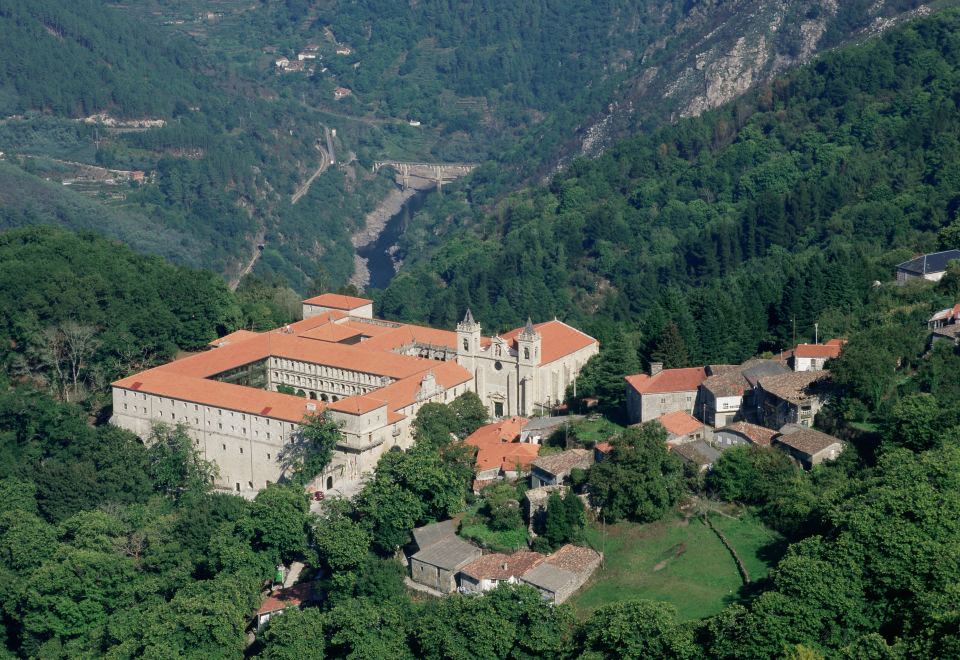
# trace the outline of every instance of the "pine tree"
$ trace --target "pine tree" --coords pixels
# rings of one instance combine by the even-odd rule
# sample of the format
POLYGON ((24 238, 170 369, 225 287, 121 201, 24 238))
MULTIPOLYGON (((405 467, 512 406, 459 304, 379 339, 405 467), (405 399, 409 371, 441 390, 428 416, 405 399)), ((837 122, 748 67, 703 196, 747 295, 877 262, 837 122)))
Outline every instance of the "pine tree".
POLYGON ((690 362, 686 344, 676 324, 672 322, 667 324, 655 344, 650 360, 657 362, 662 362, 665 368, 679 368, 688 366, 690 362))

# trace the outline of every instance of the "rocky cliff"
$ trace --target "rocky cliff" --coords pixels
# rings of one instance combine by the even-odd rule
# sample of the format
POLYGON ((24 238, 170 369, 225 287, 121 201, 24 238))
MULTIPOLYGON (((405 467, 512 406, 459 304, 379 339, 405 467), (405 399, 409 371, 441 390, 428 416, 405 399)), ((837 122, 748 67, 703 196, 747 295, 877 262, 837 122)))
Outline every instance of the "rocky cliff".
POLYGON ((787 1, 755 0, 706 0, 690 4, 685 14, 672 31, 645 50, 633 75, 622 83, 603 114, 592 118, 581 126, 569 152, 570 156, 597 155, 616 140, 659 123, 696 115, 730 101, 754 86, 768 81, 792 67, 808 62, 825 49, 867 38, 912 17, 929 14, 933 8, 910 0, 843 0, 787 1))

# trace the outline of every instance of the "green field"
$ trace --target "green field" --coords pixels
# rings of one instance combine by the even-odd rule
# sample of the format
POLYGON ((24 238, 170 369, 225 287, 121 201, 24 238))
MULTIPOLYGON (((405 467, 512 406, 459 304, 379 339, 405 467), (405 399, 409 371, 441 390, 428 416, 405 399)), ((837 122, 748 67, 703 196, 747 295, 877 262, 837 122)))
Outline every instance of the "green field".
MULTIPOLYGON (((592 546, 605 551, 604 563, 587 586, 570 601, 580 616, 585 616, 597 608, 612 602, 630 599, 645 599, 669 602, 676 607, 682 620, 691 620, 715 614, 728 604, 737 600, 743 583, 731 556, 714 532, 698 519, 673 518, 660 522, 644 525, 621 523, 606 526, 605 535, 599 525, 590 525, 587 535, 592 546)), ((779 545, 780 537, 748 514, 734 519, 713 513, 710 518, 735 547, 754 581, 765 576, 777 557, 774 547, 779 545)))

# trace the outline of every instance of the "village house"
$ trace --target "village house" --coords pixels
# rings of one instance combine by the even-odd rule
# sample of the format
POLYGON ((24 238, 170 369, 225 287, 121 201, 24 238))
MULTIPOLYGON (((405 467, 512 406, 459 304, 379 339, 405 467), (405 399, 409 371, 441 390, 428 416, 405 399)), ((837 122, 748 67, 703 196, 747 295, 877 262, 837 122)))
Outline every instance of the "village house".
POLYGON ((787 452, 806 469, 810 469, 814 466, 828 460, 834 460, 841 454, 845 447, 844 442, 835 437, 811 428, 790 424, 783 427, 773 440, 773 445, 787 452))
POLYGON ((529 471, 531 462, 538 457, 540 445, 520 442, 520 433, 527 420, 521 417, 510 417, 481 427, 465 439, 464 443, 477 449, 475 461, 475 491, 495 480, 506 478, 516 478, 529 471))
POLYGON ((776 431, 768 428, 747 422, 739 421, 714 431, 712 444, 721 451, 732 446, 743 444, 751 444, 755 446, 767 447, 771 446, 772 438, 776 435, 776 431))
POLYGON ((413 530, 414 542, 419 550, 409 558, 411 578, 416 582, 442 593, 452 593, 457 589, 456 578, 460 569, 481 556, 482 550, 456 536, 457 522, 450 520, 421 527, 413 530))
POLYGON ((283 588, 273 589, 266 597, 255 615, 254 628, 260 630, 269 622, 271 618, 280 614, 289 609, 298 608, 316 599, 312 583, 306 582, 283 588))
POLYGON ((287 446, 300 439, 304 422, 324 413, 340 426, 341 439, 321 482, 328 491, 341 481, 355 482, 373 470, 381 455, 392 448, 407 449, 413 442, 410 426, 419 409, 428 402, 449 403, 465 392, 475 391, 495 418, 549 406, 556 392, 571 382, 587 359, 598 351, 597 341, 557 320, 512 331, 513 340, 481 338, 479 323, 460 324, 456 332, 373 319, 371 300, 327 294, 304 301, 304 320, 267 332, 238 331, 211 343, 216 347, 113 382, 113 423, 148 439, 156 422, 183 426, 204 458, 219 466, 218 488, 251 495, 287 475, 281 456, 287 446))
POLYGON ((536 417, 527 422, 521 431, 520 438, 520 442, 527 443, 541 444, 552 436, 556 432, 567 429, 571 425, 585 418, 581 415, 570 415, 566 416, 536 417))
POLYGON ((285 57, 281 57, 275 60, 275 64, 276 68, 280 69, 284 69, 290 64, 290 60, 285 57))
POLYGON ((542 553, 528 551, 519 551, 510 555, 499 553, 486 554, 464 566, 460 570, 460 591, 466 593, 479 593, 495 589, 500 583, 515 584, 520 583, 520 578, 533 568, 543 562, 546 558, 542 553))
POLYGON ((779 428, 786 424, 796 424, 807 427, 812 426, 815 416, 826 402, 829 382, 829 372, 822 370, 795 372, 759 379, 762 392, 762 423, 769 428, 779 428))
POLYGON ((531 464, 531 487, 536 488, 547 486, 562 485, 573 469, 588 469, 594 464, 594 456, 592 451, 577 448, 564 451, 560 453, 536 458, 531 464))
POLYGON ((705 422, 714 427, 722 427, 735 420, 740 413, 745 392, 750 387, 737 365, 711 365, 710 374, 702 383, 702 415, 705 422))
POLYGON ((348 96, 352 95, 352 90, 346 87, 338 86, 333 90, 333 96, 335 100, 340 100, 348 96))
POLYGON ((838 358, 843 348, 844 341, 839 339, 832 339, 824 344, 798 344, 793 353, 793 371, 816 371, 823 370, 827 360, 838 358))
POLYGON ((581 587, 601 564, 604 555, 592 549, 568 544, 563 546, 524 574, 521 578, 521 582, 538 589, 545 600, 558 604, 563 603, 581 587))
POLYGON ((930 281, 939 281, 943 277, 950 262, 956 260, 960 260, 960 250, 953 249, 939 252, 920 255, 896 266, 896 278, 898 285, 914 279, 924 279, 930 281))
POLYGON ((337 55, 348 56, 352 54, 352 49, 348 46, 342 45, 337 47, 336 51, 335 51, 337 55))
POLYGON ((650 373, 626 376, 626 403, 629 423, 633 424, 646 422, 671 412, 682 411, 693 414, 698 405, 698 388, 708 376, 707 370, 703 367, 675 369, 663 369, 662 363, 655 362, 650 365, 650 373))
POLYGON ((675 411, 661 416, 655 419, 668 433, 667 444, 671 445, 709 439, 709 428, 701 421, 684 411, 675 411))
POLYGON ((938 311, 928 320, 928 327, 931 331, 930 340, 932 344, 937 342, 944 341, 955 345, 960 344, 960 302, 952 307, 938 311))
POLYGON ((562 485, 555 485, 528 489, 524 495, 523 507, 525 516, 528 522, 528 533, 535 535, 534 529, 541 529, 548 504, 548 501, 552 493, 557 493, 563 497, 566 493, 569 487, 562 485))
POLYGON ((683 460, 697 467, 701 473, 711 468, 716 461, 721 455, 720 451, 703 440, 697 440, 697 441, 674 445, 670 447, 670 451, 675 454, 683 460))

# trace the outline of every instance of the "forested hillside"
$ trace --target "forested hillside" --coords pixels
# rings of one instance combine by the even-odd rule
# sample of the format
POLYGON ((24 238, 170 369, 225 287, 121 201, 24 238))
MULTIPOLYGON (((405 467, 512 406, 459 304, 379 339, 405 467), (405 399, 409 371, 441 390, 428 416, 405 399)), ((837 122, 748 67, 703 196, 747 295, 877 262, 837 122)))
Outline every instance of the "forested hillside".
MULTIPOLYGON (((788 346, 793 319, 800 337, 812 336, 813 321, 820 321, 821 336, 846 333, 859 325, 860 301, 874 281, 890 279, 892 265, 918 251, 948 244, 951 233, 938 237, 957 217, 960 112, 955 97, 960 78, 960 15, 953 13, 907 25, 874 42, 826 55, 816 63, 707 115, 623 143, 596 161, 579 160, 545 186, 518 195, 394 280, 380 301, 384 314, 450 326, 466 304, 492 330, 518 324, 529 311, 537 318, 569 317, 602 334, 604 322, 642 328, 645 349, 652 350, 670 324, 677 327, 691 361, 732 361, 788 346)), ((409 256, 428 251, 429 243, 405 245, 409 256)))

